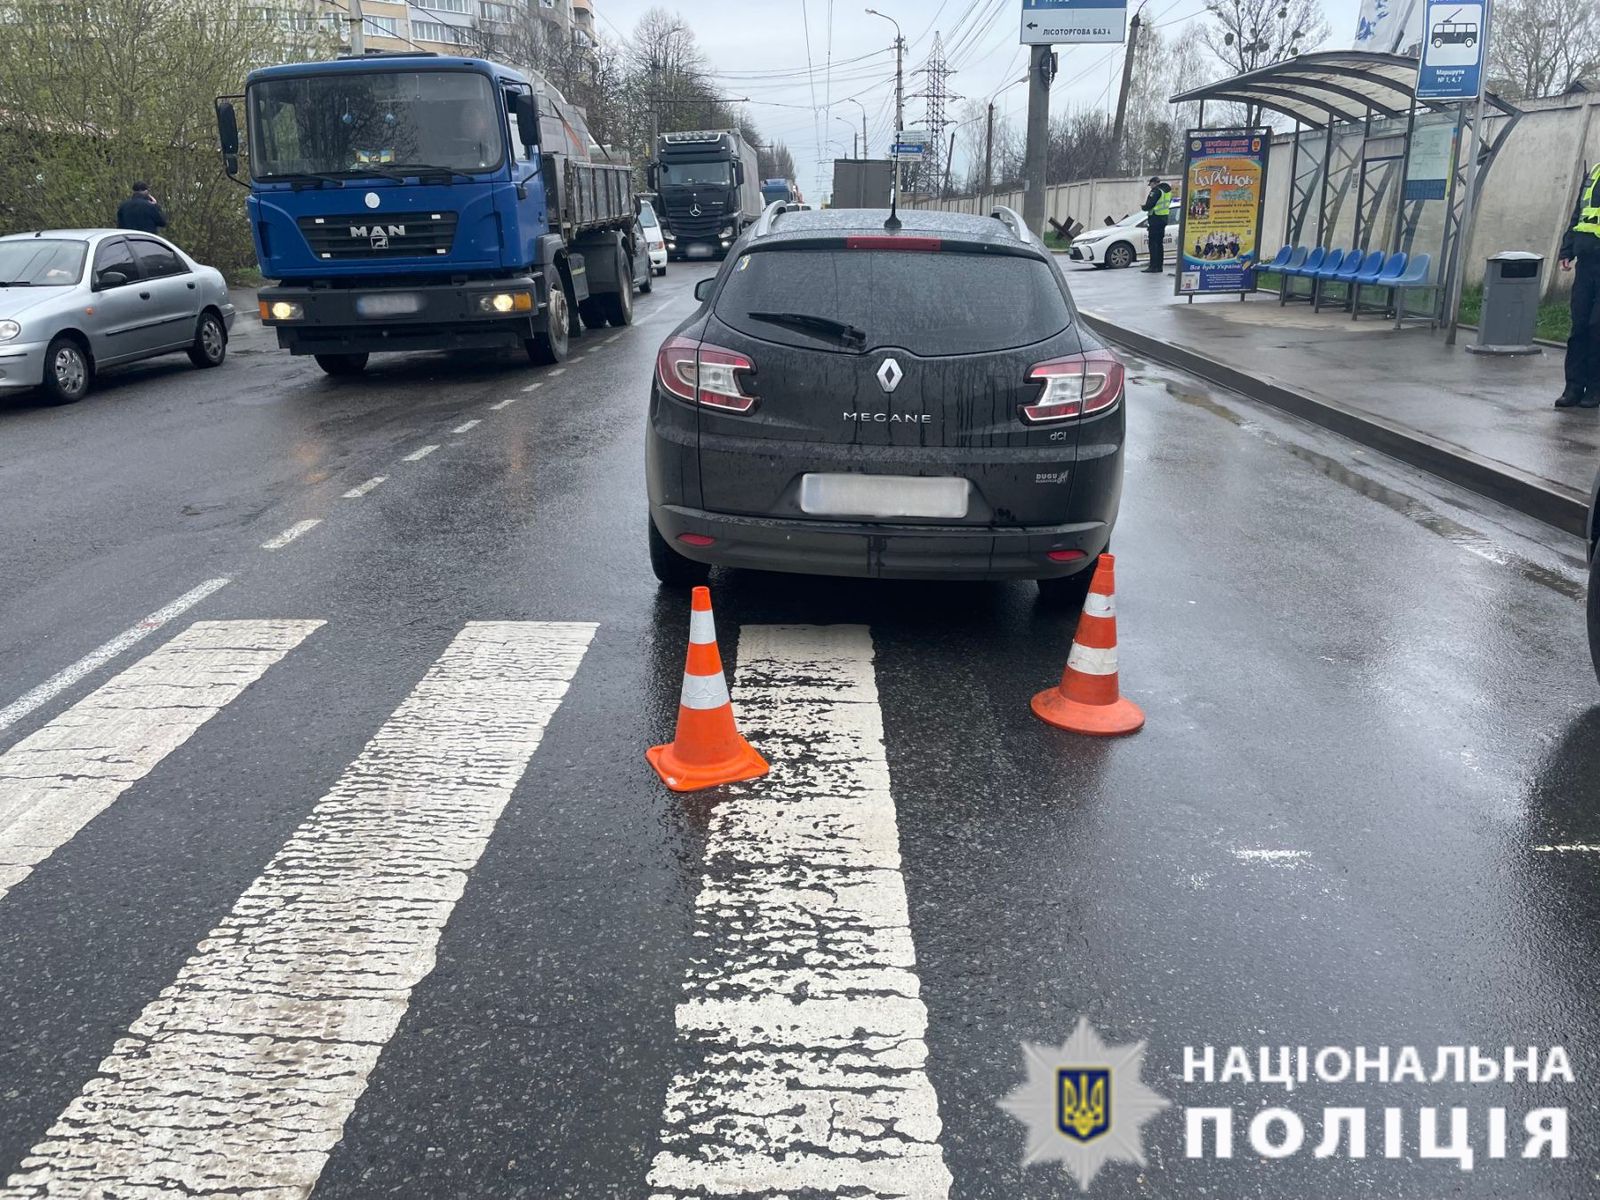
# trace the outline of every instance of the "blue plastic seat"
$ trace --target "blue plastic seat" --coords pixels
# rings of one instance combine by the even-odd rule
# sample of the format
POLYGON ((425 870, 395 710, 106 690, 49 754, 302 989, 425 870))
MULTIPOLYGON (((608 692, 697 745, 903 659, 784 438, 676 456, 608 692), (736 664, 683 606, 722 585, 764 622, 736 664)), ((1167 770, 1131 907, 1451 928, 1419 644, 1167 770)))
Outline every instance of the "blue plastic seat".
MULTIPOLYGON (((1342 285, 1345 289, 1345 299, 1347 303, 1353 294, 1357 278, 1365 270, 1378 270, 1384 261, 1384 252, 1377 250, 1364 253, 1353 249, 1346 256, 1341 266, 1329 276, 1325 276, 1321 282, 1342 285)), ((1320 308, 1320 298, 1314 307, 1320 308)))
MULTIPOLYGON (((1371 284, 1361 282, 1358 287, 1377 286, 1387 289, 1393 298, 1388 310, 1393 313, 1397 329, 1407 317, 1406 300, 1411 292, 1438 293, 1441 285, 1429 282, 1431 271, 1431 255, 1424 253, 1413 256, 1392 270, 1387 262, 1378 279, 1371 284)), ((1437 316, 1430 312, 1426 317, 1431 323, 1437 323, 1437 316)), ((1353 315, 1359 315, 1359 305, 1353 315)))
POLYGON ((1342 266, 1347 252, 1342 249, 1331 249, 1327 253, 1319 267, 1313 272, 1305 272, 1309 276, 1314 276, 1318 281, 1332 279, 1338 272, 1342 266))
POLYGON ((1403 251, 1388 255, 1379 268, 1371 268, 1364 266, 1362 271, 1357 275, 1355 282, 1359 285, 1381 285, 1384 281, 1398 278, 1404 271, 1409 257, 1403 251))
POLYGON ((1288 265, 1295 248, 1285 243, 1278 251, 1272 260, 1264 264, 1261 269, 1268 271, 1278 271, 1288 265))
POLYGON ((1280 269, 1280 273, 1285 274, 1295 273, 1304 265, 1310 252, 1306 247, 1294 247, 1286 264, 1280 269))
POLYGON ((1310 250, 1306 256, 1297 264, 1292 263, 1284 269, 1286 274, 1296 277, 1300 277, 1313 274, 1320 268, 1328 252, 1325 247, 1317 247, 1310 250))

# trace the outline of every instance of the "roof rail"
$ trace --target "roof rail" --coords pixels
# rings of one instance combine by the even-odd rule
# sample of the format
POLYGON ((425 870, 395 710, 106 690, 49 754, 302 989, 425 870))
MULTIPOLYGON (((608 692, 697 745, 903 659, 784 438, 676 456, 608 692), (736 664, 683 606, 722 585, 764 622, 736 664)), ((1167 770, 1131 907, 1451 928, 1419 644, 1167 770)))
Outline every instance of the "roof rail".
POLYGON ((776 201, 766 207, 756 222, 752 235, 752 239, 758 239, 769 234, 778 217, 790 210, 787 202, 776 201))
POLYGON ((1004 206, 997 206, 990 214, 991 218, 998 220, 1005 224, 1020 241, 1029 242, 1035 240, 1025 224, 1022 218, 1014 209, 1004 206))

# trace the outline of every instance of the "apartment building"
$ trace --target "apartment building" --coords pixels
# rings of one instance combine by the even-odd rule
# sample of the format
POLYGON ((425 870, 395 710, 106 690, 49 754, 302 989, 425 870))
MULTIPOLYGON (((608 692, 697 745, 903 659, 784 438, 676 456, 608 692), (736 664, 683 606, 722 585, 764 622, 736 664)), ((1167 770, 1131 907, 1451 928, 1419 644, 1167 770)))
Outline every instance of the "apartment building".
MULTIPOLYGON (((373 50, 400 50, 420 48, 444 54, 461 53, 484 44, 481 34, 507 30, 532 16, 543 34, 557 45, 574 41, 591 45, 595 35, 594 0, 428 0, 419 3, 406 0, 362 0, 366 48, 373 50)), ((322 0, 312 0, 318 8, 328 7, 322 0)))

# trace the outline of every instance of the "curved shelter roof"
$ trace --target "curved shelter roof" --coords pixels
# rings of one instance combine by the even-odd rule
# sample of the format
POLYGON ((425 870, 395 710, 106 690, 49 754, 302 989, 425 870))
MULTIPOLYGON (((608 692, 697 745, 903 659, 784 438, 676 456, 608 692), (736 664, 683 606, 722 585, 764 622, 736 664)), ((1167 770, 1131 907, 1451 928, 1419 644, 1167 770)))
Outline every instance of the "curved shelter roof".
MULTIPOLYGON (((1305 54, 1171 96, 1171 103, 1210 101, 1242 103, 1281 113, 1312 127, 1323 128, 1335 122, 1363 122, 1369 113, 1379 117, 1400 117, 1418 106, 1435 107, 1414 97, 1419 61, 1413 57, 1392 54, 1348 51, 1333 51, 1305 54)), ((1516 111, 1492 95, 1487 102, 1504 113, 1516 111)))

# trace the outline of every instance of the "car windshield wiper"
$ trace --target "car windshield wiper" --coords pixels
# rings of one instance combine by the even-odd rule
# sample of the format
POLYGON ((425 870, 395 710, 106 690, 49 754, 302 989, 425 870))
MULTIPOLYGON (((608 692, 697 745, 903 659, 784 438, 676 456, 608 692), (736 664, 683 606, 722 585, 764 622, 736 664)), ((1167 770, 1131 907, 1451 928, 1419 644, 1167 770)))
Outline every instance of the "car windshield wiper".
POLYGON ((293 172, 259 177, 265 181, 272 182, 318 182, 331 183, 343 188, 346 181, 337 175, 311 172, 293 172))
POLYGON ((867 336, 865 331, 848 323, 818 315, 783 312, 752 312, 747 315, 751 320, 780 325, 833 338, 848 346, 863 347, 867 336))
POLYGON ((22 280, 12 280, 10 281, 0 280, 0 287, 21 287, 34 286, 30 281, 22 280))
POLYGON ((456 177, 468 182, 475 182, 474 177, 454 168, 446 166, 423 163, 406 163, 404 164, 395 164, 397 170, 402 170, 420 177, 430 175, 443 175, 451 177, 452 183, 456 177))

